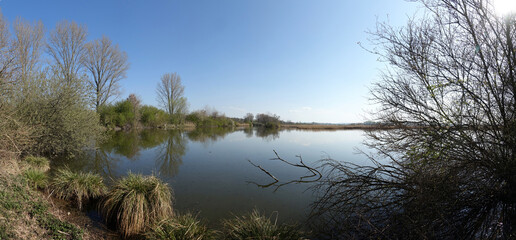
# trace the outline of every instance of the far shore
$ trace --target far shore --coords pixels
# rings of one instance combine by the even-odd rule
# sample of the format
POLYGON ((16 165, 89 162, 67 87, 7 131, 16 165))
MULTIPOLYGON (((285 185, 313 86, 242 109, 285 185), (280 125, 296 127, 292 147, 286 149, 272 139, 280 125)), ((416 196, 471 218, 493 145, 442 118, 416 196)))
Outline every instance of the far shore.
POLYGON ((280 129, 289 129, 312 130, 352 130, 356 129, 361 130, 376 130, 393 129, 397 127, 391 125, 373 124, 282 124, 280 129))

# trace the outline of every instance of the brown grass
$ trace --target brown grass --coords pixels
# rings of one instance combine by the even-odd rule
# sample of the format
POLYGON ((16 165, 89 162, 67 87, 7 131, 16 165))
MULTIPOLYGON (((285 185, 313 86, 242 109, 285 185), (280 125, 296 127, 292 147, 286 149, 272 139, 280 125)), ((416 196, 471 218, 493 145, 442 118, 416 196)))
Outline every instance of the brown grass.
POLYGON ((128 176, 119 180, 108 193, 102 205, 102 211, 108 221, 114 221, 118 229, 125 238, 139 234, 147 227, 156 222, 169 217, 173 216, 172 207, 172 195, 171 190, 168 185, 154 176, 145 176, 129 173, 128 176))

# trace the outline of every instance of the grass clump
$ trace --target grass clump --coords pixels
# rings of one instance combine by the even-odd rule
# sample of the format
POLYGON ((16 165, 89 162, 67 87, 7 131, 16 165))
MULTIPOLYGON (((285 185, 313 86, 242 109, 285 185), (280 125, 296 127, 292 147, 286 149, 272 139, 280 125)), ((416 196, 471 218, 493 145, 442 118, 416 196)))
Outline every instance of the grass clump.
POLYGON ((97 174, 89 173, 79 173, 73 172, 66 168, 62 168, 57 171, 53 180, 51 187, 54 193, 58 198, 67 199, 71 199, 76 201, 79 208, 82 210, 83 200, 87 200, 100 197, 104 195, 107 189, 105 185, 101 176, 97 174))
POLYGON ((129 173, 128 176, 119 180, 108 193, 102 205, 102 211, 108 221, 111 220, 115 221, 118 229, 124 237, 132 236, 141 232, 148 226, 156 222, 169 217, 173 216, 172 207, 172 196, 171 189, 163 182, 154 176, 145 176, 129 173))
POLYGON ((195 216, 189 213, 182 215, 176 214, 175 218, 170 218, 157 222, 151 226, 149 230, 144 234, 145 239, 152 240, 201 240, 214 239, 214 233, 207 228, 199 219, 195 216))
POLYGON ((27 162, 31 168, 37 169, 44 172, 48 170, 50 167, 50 163, 48 159, 44 157, 41 157, 29 156, 25 158, 25 162, 27 162))
POLYGON ((23 175, 29 184, 35 189, 43 189, 47 187, 48 185, 48 177, 42 170, 30 168, 23 173, 23 175))
POLYGON ((277 216, 273 223, 273 221, 264 215, 261 215, 258 210, 255 209, 250 213, 241 217, 237 216, 233 219, 223 221, 223 234, 224 239, 233 240, 246 240, 250 239, 257 240, 293 240, 304 239, 298 226, 292 225, 277 225, 277 216))

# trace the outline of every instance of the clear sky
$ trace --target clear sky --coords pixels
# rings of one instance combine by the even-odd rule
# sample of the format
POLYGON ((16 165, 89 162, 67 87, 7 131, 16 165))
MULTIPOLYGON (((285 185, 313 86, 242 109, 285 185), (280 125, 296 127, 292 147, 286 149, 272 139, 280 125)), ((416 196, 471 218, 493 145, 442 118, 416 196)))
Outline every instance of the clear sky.
POLYGON ((18 16, 28 20, 42 20, 47 30, 52 29, 59 20, 72 20, 87 26, 90 40, 106 35, 127 52, 131 66, 122 84, 121 100, 133 92, 142 98, 144 104, 157 105, 155 90, 161 75, 168 72, 176 72, 181 76, 191 111, 210 106, 231 117, 243 117, 248 111, 254 114, 269 112, 279 115, 282 120, 309 122, 344 123, 365 121, 365 111, 368 107, 368 89, 374 81, 378 81, 379 71, 383 66, 375 56, 362 49, 357 43, 368 44, 368 35, 365 31, 374 29, 377 20, 388 20, 393 26, 402 26, 419 8, 418 4, 401 0, 191 0, 178 1, 166 0, 140 0, 136 1, 108 0, 82 1, 78 0, 0 0, 0 9, 11 24, 18 16))

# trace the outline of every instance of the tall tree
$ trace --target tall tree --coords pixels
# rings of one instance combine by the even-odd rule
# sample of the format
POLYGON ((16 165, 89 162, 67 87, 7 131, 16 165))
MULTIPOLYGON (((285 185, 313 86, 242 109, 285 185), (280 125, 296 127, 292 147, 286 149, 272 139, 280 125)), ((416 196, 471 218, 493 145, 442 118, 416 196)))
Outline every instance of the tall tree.
POLYGON ((161 78, 161 82, 158 83, 157 90, 157 99, 161 106, 170 114, 173 119, 180 120, 179 117, 185 114, 187 110, 187 101, 184 95, 184 87, 181 82, 181 78, 176 72, 164 74, 161 78))
POLYGON ((95 93, 94 103, 97 110, 108 101, 108 99, 119 94, 119 82, 126 77, 126 73, 129 67, 127 54, 119 49, 117 45, 113 45, 111 40, 104 36, 102 38, 86 44, 85 47, 86 51, 82 58, 82 63, 90 74, 90 78, 89 82, 95 93))
POLYGON ((81 62, 82 57, 85 53, 85 48, 84 46, 86 42, 87 32, 86 27, 82 25, 79 25, 75 22, 62 21, 57 24, 55 29, 51 32, 49 37, 47 51, 53 62, 52 65, 56 74, 66 82, 71 82, 73 79, 81 77, 83 66, 81 62))
POLYGON ((0 97, 6 94, 6 93, 11 86, 14 80, 12 76, 16 68, 16 55, 14 50, 14 46, 10 37, 8 25, 6 20, 0 11, 0 97))
POLYGON ((44 29, 43 25, 41 21, 36 22, 33 24, 19 18, 13 24, 15 39, 14 43, 17 57, 17 64, 19 64, 21 78, 24 79, 28 78, 29 75, 34 73, 40 60, 41 50, 45 43, 44 34, 44 29))

